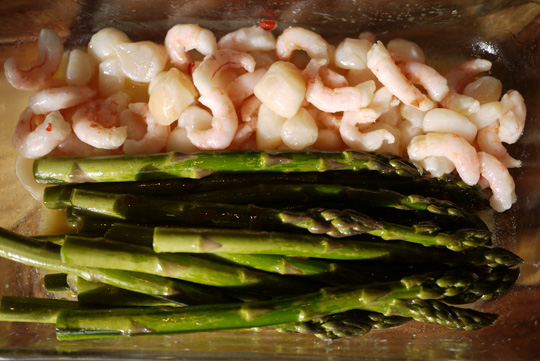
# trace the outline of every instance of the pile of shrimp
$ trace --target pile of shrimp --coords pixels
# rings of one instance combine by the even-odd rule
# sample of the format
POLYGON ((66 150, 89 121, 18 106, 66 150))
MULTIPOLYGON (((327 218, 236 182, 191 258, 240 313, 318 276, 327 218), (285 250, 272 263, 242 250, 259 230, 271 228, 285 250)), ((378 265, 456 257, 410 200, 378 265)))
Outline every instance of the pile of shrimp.
POLYGON ((318 34, 300 27, 290 27, 277 36, 272 33, 276 23, 265 21, 251 27, 242 28, 216 39, 215 33, 194 24, 178 24, 169 29, 162 44, 146 41, 132 42, 125 33, 113 28, 103 29, 93 35, 86 49, 65 50, 58 35, 47 29, 42 30, 39 41, 39 55, 35 65, 27 69, 20 69, 12 57, 5 62, 6 79, 17 89, 36 90, 29 98, 28 107, 20 116, 14 136, 14 144, 21 156, 30 159, 49 155, 75 155, 140 154, 170 151, 191 152, 203 150, 239 149, 280 149, 355 150, 375 152, 391 152, 418 162, 433 177, 456 171, 465 183, 492 189, 491 206, 498 211, 506 211, 516 201, 515 186, 508 169, 521 166, 521 162, 510 156, 504 144, 516 143, 523 131, 526 115, 525 101, 517 90, 509 90, 503 95, 501 82, 490 74, 491 61, 474 58, 443 74, 427 64, 424 53, 416 43, 398 37, 384 44, 368 32, 332 45, 318 34))

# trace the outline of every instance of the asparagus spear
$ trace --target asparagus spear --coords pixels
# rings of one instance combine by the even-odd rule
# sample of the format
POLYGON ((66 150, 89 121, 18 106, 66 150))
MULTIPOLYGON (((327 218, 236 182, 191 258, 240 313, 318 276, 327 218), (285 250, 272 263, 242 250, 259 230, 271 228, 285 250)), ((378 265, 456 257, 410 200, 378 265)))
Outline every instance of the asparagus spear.
POLYGON ((424 263, 433 263, 460 266, 470 265, 496 267, 512 267, 522 262, 521 258, 513 253, 502 248, 494 247, 480 247, 460 252, 454 252, 444 248, 426 247, 401 241, 389 242, 380 242, 376 238, 358 237, 342 238, 338 239, 322 235, 301 234, 277 232, 225 229, 213 229, 162 227, 156 227, 154 231, 154 250, 159 253, 164 252, 172 253, 177 252, 232 254, 251 254, 278 255, 320 258, 342 260, 374 260, 388 262, 396 262, 413 264, 424 263))
POLYGON ((90 281, 98 281, 128 290, 158 296, 177 303, 190 304, 224 302, 230 302, 231 298, 223 294, 220 290, 199 285, 140 272, 130 272, 119 270, 68 265, 61 261, 60 247, 52 243, 40 241, 0 228, 0 256, 23 264, 40 268, 51 271, 74 275, 90 281))
POLYGON ((80 305, 74 301, 41 298, 12 296, 2 296, 0 306, 0 321, 19 322, 48 323, 55 323, 60 312, 67 309, 76 309, 80 308, 80 305))
POLYGON ((206 285, 240 289, 260 293, 295 293, 313 290, 319 284, 284 277, 243 267, 230 265, 187 254, 157 254, 147 247, 111 241, 94 241, 75 236, 67 236, 61 250, 62 260, 68 265, 79 265, 88 267, 105 268, 148 273, 206 285))
POLYGON ((44 286, 47 292, 53 292, 70 291, 71 289, 68 279, 68 275, 63 273, 52 273, 44 275, 44 286))
POLYGON ((136 223, 233 228, 277 230, 286 230, 305 229, 312 233, 326 234, 336 237, 352 236, 367 233, 386 239, 400 239, 429 246, 444 246, 455 251, 490 243, 492 234, 486 229, 463 229, 442 232, 437 227, 425 225, 405 226, 376 220, 362 213, 351 210, 335 210, 313 209, 303 212, 286 211, 249 205, 237 205, 213 203, 166 200, 147 197, 138 197, 130 195, 95 192, 75 189, 72 196, 73 211, 83 215, 102 216, 136 223))
POLYGON ((446 298, 445 302, 453 304, 466 304, 475 302, 479 300, 488 300, 505 292, 514 285, 517 280, 520 273, 519 269, 511 269, 503 267, 493 269, 485 275, 481 275, 479 279, 466 291, 455 296, 446 298))
POLYGON ((33 169, 36 181, 43 183, 104 182, 167 179, 178 177, 193 178, 200 178, 217 171, 234 172, 301 172, 339 170, 352 170, 356 171, 371 170, 386 174, 397 174, 401 176, 420 176, 418 166, 406 159, 389 153, 377 154, 353 151, 333 152, 303 151, 252 151, 221 151, 186 154, 174 152, 144 155, 128 155, 93 157, 46 157, 35 160, 33 169))
POLYGON ((316 318, 310 321, 281 324, 273 326, 278 332, 312 334, 321 339, 334 339, 348 337, 354 337, 363 335, 374 329, 384 329, 399 326, 412 320, 412 318, 400 316, 386 316, 379 313, 356 310, 352 310, 341 313, 339 313, 316 318))
MULTIPOLYGON (((138 308, 82 311, 70 310, 61 312, 57 320, 57 339, 68 340, 103 337, 116 337, 142 335, 159 335, 227 329, 259 327, 294 322, 308 321, 314 318, 356 309, 379 312, 388 315, 400 315, 404 312, 413 317, 420 317, 423 321, 439 323, 452 327, 461 325, 455 318, 444 315, 445 310, 441 309, 436 315, 441 317, 425 317, 426 313, 422 308, 419 312, 414 307, 401 302, 418 298, 425 300, 436 299, 456 294, 470 286, 474 281, 473 275, 465 273, 446 272, 442 274, 430 274, 412 277, 405 277, 401 281, 352 287, 324 289, 302 296, 277 298, 273 300, 231 304, 191 306, 178 308, 138 308)), ((481 326, 491 323, 496 316, 478 313, 473 320, 481 326)))
MULTIPOLYGON (((443 218, 448 221, 460 224, 462 228, 470 224, 470 227, 485 228, 485 225, 477 215, 451 202, 413 194, 404 195, 394 191, 383 189, 371 190, 371 189, 340 185, 291 183, 277 184, 270 183, 238 188, 225 188, 212 191, 196 192, 174 196, 176 200, 236 204, 255 204, 265 206, 276 204, 308 204, 319 206, 330 203, 337 203, 346 208, 354 208, 360 205, 367 208, 374 207, 394 208, 401 210, 426 212, 438 218, 443 218)), ((49 187, 50 191, 45 190, 44 203, 49 208, 71 207, 71 192, 74 187, 68 186, 49 187), (60 196, 56 196, 59 190, 61 192, 60 196), (59 189, 54 187, 64 187, 59 189)), ((80 185, 79 189, 88 189, 85 185, 80 185)))
POLYGON ((288 173, 250 172, 218 172, 199 179, 179 178, 148 181, 81 183, 56 185, 47 187, 44 192, 44 204, 50 208, 63 208, 70 205, 71 192, 75 187, 86 190, 113 193, 126 193, 135 195, 160 196, 166 197, 231 189, 242 189, 263 184, 273 185, 290 184, 320 184, 337 186, 356 187, 375 190, 382 188, 405 194, 415 194, 453 201, 468 209, 484 208, 488 207, 487 199, 479 186, 470 186, 461 181, 458 176, 446 175, 436 178, 427 176, 415 177, 406 177, 383 175, 374 172, 362 173, 351 171, 328 171, 324 172, 292 172, 288 173))
POLYGON ((358 187, 329 184, 296 184, 292 183, 276 184, 262 183, 254 186, 194 193, 178 196, 177 199, 181 200, 200 201, 216 203, 243 204, 253 203, 259 205, 286 203, 322 203, 335 202, 354 207, 355 205, 360 204, 364 207, 386 207, 404 210, 413 210, 426 211, 434 214, 454 217, 462 222, 468 222, 478 216, 462 208, 451 202, 435 198, 412 194, 403 194, 393 191, 380 188, 376 190, 358 187))
POLYGON ((169 306, 174 307, 183 306, 183 304, 179 304, 166 299, 127 290, 99 282, 93 282, 77 277, 76 286, 77 301, 81 305, 88 307, 118 307, 141 306, 169 306))

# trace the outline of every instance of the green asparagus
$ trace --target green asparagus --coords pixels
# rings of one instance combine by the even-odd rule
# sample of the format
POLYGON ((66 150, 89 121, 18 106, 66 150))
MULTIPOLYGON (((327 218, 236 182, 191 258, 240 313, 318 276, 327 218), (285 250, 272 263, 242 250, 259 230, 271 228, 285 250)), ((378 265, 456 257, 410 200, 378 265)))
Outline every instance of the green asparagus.
POLYGON ((173 302, 188 304, 224 302, 230 302, 231 298, 225 295, 219 290, 189 283, 139 272, 130 272, 119 270, 85 267, 78 265, 66 265, 61 258, 60 247, 52 243, 40 241, 0 228, 0 256, 23 264, 55 272, 64 273, 80 277, 90 281, 95 280, 124 289, 162 297, 173 302))
POLYGON ((443 231, 437 227, 428 225, 404 226, 376 220, 362 213, 352 210, 311 209, 304 212, 299 212, 260 207, 249 205, 237 205, 214 203, 178 201, 128 195, 86 191, 79 189, 74 189, 71 200, 75 211, 82 215, 99 215, 113 219, 137 223, 232 228, 279 230, 305 229, 312 233, 326 234, 336 237, 352 236, 367 233, 378 236, 387 240, 398 239, 430 246, 443 246, 456 251, 491 243, 491 232, 486 229, 466 229, 443 231))
POLYGON ((420 169, 409 160, 389 153, 379 154, 352 151, 334 152, 302 151, 267 151, 250 150, 246 151, 220 151, 186 154, 174 152, 142 155, 118 155, 98 157, 46 157, 35 160, 33 169, 36 181, 43 183, 104 182, 169 179, 177 177, 188 178, 200 178, 217 171, 226 172, 301 172, 339 170, 352 170, 357 171, 370 170, 385 174, 396 174, 407 177, 420 175, 420 169))
POLYGON ((312 334, 322 339, 331 339, 360 336, 365 334, 374 329, 383 329, 400 326, 412 320, 412 318, 400 316, 386 316, 379 313, 356 310, 351 310, 341 313, 334 314, 312 319, 311 321, 280 324, 272 327, 281 332, 312 334))
POLYGON ((87 267, 104 268, 149 273, 164 277, 173 278, 205 285, 240 289, 257 293, 270 293, 279 292, 291 294, 313 290, 319 284, 289 278, 279 277, 273 274, 238 266, 234 266, 187 254, 157 254, 147 247, 112 241, 96 241, 74 236, 67 236, 62 247, 61 252, 63 262, 68 265, 79 265, 87 267))
POLYGON ((70 287, 67 274, 59 273, 53 273, 49 274, 46 274, 43 279, 44 281, 44 286, 47 292, 52 292, 71 291, 71 287, 70 287))
POLYGON ((262 184, 274 185, 289 184, 318 184, 335 186, 356 187, 373 190, 384 189, 392 190, 404 194, 417 194, 429 197, 452 201, 467 209, 476 209, 488 207, 487 198, 479 186, 469 186, 453 175, 446 175, 436 178, 428 176, 408 177, 381 175, 375 172, 363 173, 352 171, 327 171, 325 172, 291 172, 287 173, 253 172, 217 172, 203 178, 197 179, 184 178, 129 182, 103 182, 64 184, 56 185, 47 187, 44 192, 44 204, 50 208, 63 208, 70 205, 70 198, 72 190, 76 188, 92 191, 163 197, 179 196, 194 193, 201 193, 253 187, 262 184))
POLYGON ((67 309, 77 309, 81 307, 79 303, 74 301, 30 297, 10 296, 1 296, 0 307, 0 321, 22 322, 43 323, 55 323, 60 312, 67 309))
MULTIPOLYGON (((338 203, 347 208, 364 207, 389 207, 401 210, 416 211, 423 211, 437 217, 445 217, 461 225, 468 224, 481 228, 485 228, 484 224, 477 215, 458 206, 451 202, 413 194, 404 195, 394 191, 382 189, 372 190, 371 189, 340 185, 291 183, 277 184, 270 183, 238 188, 228 188, 203 192, 194 192, 174 196, 176 200, 236 204, 254 204, 264 206, 275 204, 308 204, 318 206, 330 203, 338 203)), ((72 206, 71 199, 71 193, 74 187, 62 186, 56 186, 45 189, 44 203, 47 207, 56 209, 72 206), (57 195, 58 191, 62 191, 61 195, 57 195)), ((82 185, 78 189, 90 188, 82 185)))
POLYGON ((162 227, 156 227, 154 231, 154 250, 159 253, 164 252, 204 253, 263 254, 348 260, 368 259, 386 262, 417 263, 435 263, 453 265, 471 265, 496 267, 500 266, 511 267, 522 262, 521 258, 509 251, 496 247, 479 247, 460 252, 454 252, 444 248, 426 247, 401 241, 387 242, 380 242, 374 237, 369 238, 363 237, 336 238, 320 235, 245 230, 162 227))
MULTIPOLYGON (((401 281, 352 287, 321 289, 303 296, 277 298, 272 300, 230 304, 191 306, 175 308, 139 308, 79 311, 75 310, 62 311, 56 322, 58 340, 68 340, 104 337, 116 337, 142 335, 158 335, 228 329, 259 327, 294 322, 309 321, 314 318, 356 309, 379 312, 387 315, 400 315, 404 312, 413 317, 417 317, 427 322, 433 322, 452 327, 461 325, 454 318, 444 315, 440 318, 426 317, 426 311, 404 302, 418 298, 423 300, 438 299, 448 296, 455 295, 471 286, 474 281, 474 276, 465 272, 447 272, 440 274, 435 273, 411 277, 405 277, 401 281)), ((478 313, 474 319, 480 327, 489 324, 497 316, 478 313)))

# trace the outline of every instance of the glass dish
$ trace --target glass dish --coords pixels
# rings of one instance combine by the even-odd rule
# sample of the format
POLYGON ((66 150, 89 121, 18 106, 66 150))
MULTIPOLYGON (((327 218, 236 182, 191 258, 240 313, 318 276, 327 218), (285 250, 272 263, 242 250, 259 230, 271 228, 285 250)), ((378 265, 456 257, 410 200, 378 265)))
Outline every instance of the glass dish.
MULTIPOLYGON (((162 40, 167 29, 177 23, 197 23, 220 34, 267 19, 277 20, 278 31, 292 25, 309 28, 329 38, 355 37, 362 31, 372 31, 382 40, 400 37, 417 42, 426 52, 426 58, 441 66, 472 57, 483 57, 493 62, 492 74, 502 81, 505 90, 514 88, 522 93, 528 106, 528 116, 524 136, 509 148, 512 155, 524 161, 521 168, 512 170, 517 186, 518 201, 512 209, 495 217, 495 244, 515 252, 525 260, 516 286, 499 298, 476 305, 481 310, 500 313, 501 318, 492 326, 476 332, 449 331, 441 327, 411 323, 395 329, 374 331, 362 337, 327 342, 307 335, 289 335, 268 331, 217 332, 164 337, 68 342, 57 342, 53 325, 10 323, 0 323, 0 359, 91 359, 274 360, 405 360, 435 359, 440 360, 529 360, 540 359, 540 203, 540 22, 540 3, 524 1, 417 0, 413 1, 343 0, 336 1, 308 0, 289 1, 267 0, 105 1, 45 0, 38 2, 26 0, 3 1, 0 16, 0 60, 2 64, 10 55, 22 59, 35 59, 37 34, 42 27, 58 31, 68 47, 85 45, 96 30, 111 26, 125 31, 134 40, 162 40)), ((0 226, 26 234, 34 234, 45 212, 19 183, 14 170, 16 154, 10 142, 17 118, 25 107, 29 92, 12 90, 2 74, 0 81, 0 120, 3 128, 0 134, 0 226)), ((46 296, 39 271, 0 258, 0 295, 46 296)))

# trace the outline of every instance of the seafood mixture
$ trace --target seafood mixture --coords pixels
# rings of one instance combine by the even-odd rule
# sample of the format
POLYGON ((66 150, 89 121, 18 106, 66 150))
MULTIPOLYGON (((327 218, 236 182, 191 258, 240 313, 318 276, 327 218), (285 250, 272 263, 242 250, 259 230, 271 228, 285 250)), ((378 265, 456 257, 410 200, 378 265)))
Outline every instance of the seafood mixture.
POLYGON ((418 162, 425 170, 434 176, 455 172, 469 185, 479 184, 492 190, 491 206, 500 213, 510 208, 516 199, 514 180, 507 169, 521 166, 521 162, 510 155, 504 145, 516 143, 523 131, 526 117, 524 99, 516 89, 503 92, 502 82, 490 74, 492 62, 477 58, 467 61, 443 74, 426 63, 424 52, 416 43, 398 38, 384 43, 368 32, 333 45, 318 34, 304 28, 290 27, 278 35, 273 34, 274 24, 266 21, 251 27, 242 28, 217 39, 214 33, 195 24, 176 24, 167 33, 162 44, 146 41, 133 42, 124 32, 111 28, 102 29, 93 35, 86 49, 66 50, 57 34, 47 28, 40 32, 38 58, 33 66, 23 70, 12 57, 5 62, 5 77, 14 88, 34 91, 17 124, 13 140, 21 157, 32 159, 44 156, 130 154, 143 154, 169 151, 190 152, 202 150, 246 149, 339 150, 349 149, 373 152, 391 152, 418 162))

